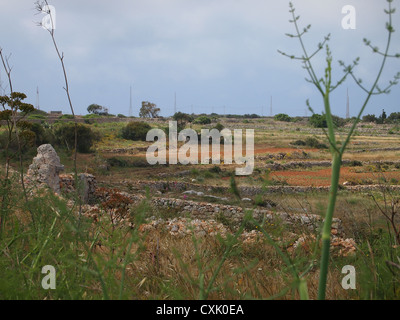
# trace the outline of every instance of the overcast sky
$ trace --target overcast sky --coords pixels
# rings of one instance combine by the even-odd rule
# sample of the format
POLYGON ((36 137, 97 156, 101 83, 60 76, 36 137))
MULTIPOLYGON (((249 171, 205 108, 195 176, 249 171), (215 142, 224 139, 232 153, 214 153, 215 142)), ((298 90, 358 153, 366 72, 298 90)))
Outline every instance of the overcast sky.
MULTIPOLYGON (((251 113, 269 115, 272 95, 272 114, 306 115, 306 102, 308 98, 316 112, 323 112, 322 98, 313 86, 305 81, 306 74, 300 63, 279 55, 278 49, 291 54, 301 55, 299 42, 284 35, 294 32, 293 24, 289 23, 288 0, 125 0, 105 1, 101 0, 69 1, 54 0, 48 2, 56 8, 56 27, 55 34, 60 50, 64 52, 72 100, 77 114, 87 114, 86 108, 93 102, 108 107, 111 113, 129 115, 130 85, 133 89, 133 115, 137 117, 142 101, 151 101, 161 108, 161 116, 173 115, 175 91, 177 98, 177 110, 189 113, 225 113, 240 114, 251 113)), ((36 104, 38 86, 40 107, 44 111, 57 110, 70 113, 65 93, 62 70, 48 32, 37 25, 45 15, 36 14, 34 0, 0 0, 0 46, 6 55, 12 54, 10 60, 15 91, 26 92, 29 103, 36 104)), ((332 34, 330 45, 334 59, 335 77, 340 76, 341 69, 336 61, 343 60, 349 63, 358 56, 362 59, 355 73, 368 85, 379 69, 381 58, 364 45, 362 39, 367 37, 382 50, 388 34, 385 29, 387 1, 382 0, 294 0, 301 26, 312 25, 311 31, 304 37, 306 45, 311 53, 328 33, 332 34), (342 8, 347 4, 356 8, 356 30, 343 30, 342 25, 342 8)), ((332 96, 333 113, 342 117, 346 116, 346 90, 349 89, 351 116, 355 115, 366 95, 349 79, 332 96)), ((400 111, 400 86, 396 86, 389 95, 374 96, 365 113, 381 114, 383 108, 388 113, 400 111)), ((400 59, 391 59, 382 78, 382 88, 400 69, 400 59)), ((400 52, 400 13, 395 13, 393 25, 397 29, 392 42, 392 53, 400 52)), ((323 75, 325 53, 323 50, 314 60, 316 69, 323 75)), ((4 87, 7 82, 2 68, 0 74, 4 87)), ((400 2, 395 0, 394 5, 400 12, 400 2)))

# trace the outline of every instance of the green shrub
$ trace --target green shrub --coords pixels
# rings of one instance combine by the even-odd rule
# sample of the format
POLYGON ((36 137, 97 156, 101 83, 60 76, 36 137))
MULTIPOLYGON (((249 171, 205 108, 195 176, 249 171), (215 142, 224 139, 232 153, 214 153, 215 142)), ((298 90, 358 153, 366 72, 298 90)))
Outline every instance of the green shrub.
MULTIPOLYGON (((327 128, 326 114, 321 115, 317 114, 313 114, 313 115, 309 120, 310 124, 314 127, 319 128, 327 128)), ((333 124, 337 127, 342 127, 346 124, 346 120, 340 117, 333 115, 332 114, 332 118, 333 124)))
POLYGON ((203 124, 201 125, 211 124, 211 119, 209 117, 205 116, 201 116, 196 119, 195 119, 194 123, 197 124, 203 124))
MULTIPOLYGON (((56 144, 69 150, 73 150, 75 143, 75 123, 65 123, 63 124, 58 124, 54 130, 55 142, 56 144)), ((95 141, 100 139, 99 135, 94 132, 90 127, 82 124, 77 124, 77 151, 83 153, 88 153, 93 145, 95 141)))
MULTIPOLYGON (((30 130, 25 130, 19 133, 19 138, 21 146, 21 151, 25 152, 29 149, 35 145, 35 133, 30 130)), ((14 131, 11 135, 11 139, 9 142, 9 138, 7 132, 2 132, 0 135, 0 149, 6 149, 6 145, 8 144, 8 146, 9 150, 13 152, 17 152, 19 148, 16 136, 14 131)))
POLYGON ((387 121, 389 123, 399 123, 400 121, 400 112, 394 112, 392 113, 388 116, 387 121))
POLYGON ((327 128, 327 124, 326 119, 324 115, 314 114, 313 114, 309 120, 309 122, 313 127, 318 128, 327 128))
POLYGON ((30 130, 35 133, 35 142, 36 146, 39 146, 43 144, 48 144, 48 143, 52 144, 54 141, 54 137, 50 129, 44 128, 42 124, 35 123, 31 126, 30 130))
POLYGON ((130 165, 128 161, 124 159, 122 159, 118 157, 113 157, 106 160, 108 165, 112 167, 130 167, 130 165))
POLYGON ((279 121, 287 122, 291 122, 292 120, 292 118, 286 114, 281 113, 276 115, 275 114, 274 120, 279 121))
POLYGON ((343 127, 347 122, 346 119, 344 119, 340 117, 333 115, 332 114, 332 119, 335 126, 339 128, 339 127, 343 127))
POLYGON ((362 121, 365 122, 372 122, 377 123, 378 119, 375 115, 371 114, 366 114, 368 115, 363 116, 362 121))
POLYGON ((305 141, 301 140, 297 140, 297 141, 291 143, 292 145, 299 146, 305 146, 307 145, 305 141))
POLYGON ((217 123, 215 127, 213 128, 216 129, 219 131, 221 131, 225 128, 224 127, 221 123, 217 123))
POLYGON ((218 166, 214 166, 208 170, 212 173, 214 173, 218 174, 222 172, 222 169, 218 166))
POLYGON ((135 168, 133 167, 141 168, 150 167, 151 165, 143 158, 139 158, 125 159, 122 157, 112 157, 106 160, 108 165, 112 167, 129 168, 135 168))
POLYGON ((151 126, 148 124, 144 122, 131 122, 127 124, 127 126, 122 129, 122 136, 124 139, 136 141, 141 140, 145 142, 148 131, 151 130, 151 126))
POLYGON ((354 160, 350 162, 349 166, 354 167, 359 166, 363 166, 362 162, 357 160, 354 160))
POLYGON ((306 145, 312 148, 323 149, 327 149, 328 147, 327 145, 319 142, 316 138, 312 137, 307 137, 305 141, 306 145))

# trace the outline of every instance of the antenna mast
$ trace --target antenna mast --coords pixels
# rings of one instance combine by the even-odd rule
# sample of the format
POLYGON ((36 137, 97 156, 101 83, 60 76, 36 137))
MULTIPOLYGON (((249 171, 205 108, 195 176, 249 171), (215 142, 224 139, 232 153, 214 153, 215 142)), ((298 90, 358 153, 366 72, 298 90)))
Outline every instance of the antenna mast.
POLYGON ((178 113, 177 112, 176 101, 176 91, 175 94, 174 107, 174 114, 178 113))
POLYGON ((271 95, 270 106, 270 115, 272 118, 273 114, 273 106, 272 101, 272 97, 271 95))
POLYGON ((132 117, 133 110, 132 107, 132 86, 130 86, 130 102, 129 113, 129 117, 132 117))
POLYGON ((39 110, 40 110, 39 99, 39 89, 37 85, 37 90, 36 105, 36 109, 39 110))

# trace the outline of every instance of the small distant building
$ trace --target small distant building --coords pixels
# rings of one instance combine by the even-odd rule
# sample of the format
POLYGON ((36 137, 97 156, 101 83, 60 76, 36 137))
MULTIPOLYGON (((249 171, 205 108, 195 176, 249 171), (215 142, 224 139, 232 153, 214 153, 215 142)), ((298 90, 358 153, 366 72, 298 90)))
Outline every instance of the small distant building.
POLYGON ((55 116, 61 116, 62 115, 62 111, 50 111, 50 115, 55 116))

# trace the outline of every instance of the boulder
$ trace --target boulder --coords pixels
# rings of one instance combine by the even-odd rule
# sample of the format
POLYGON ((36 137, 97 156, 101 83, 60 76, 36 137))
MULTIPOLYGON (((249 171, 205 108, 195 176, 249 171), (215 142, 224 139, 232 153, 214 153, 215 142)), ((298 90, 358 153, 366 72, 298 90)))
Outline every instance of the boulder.
POLYGON ((27 174, 31 179, 40 183, 44 183, 48 185, 55 193, 60 194, 60 184, 59 173, 64 170, 64 166, 61 164, 60 159, 57 154, 53 147, 49 144, 45 144, 38 147, 37 149, 38 155, 33 159, 33 163, 29 167, 27 174))

